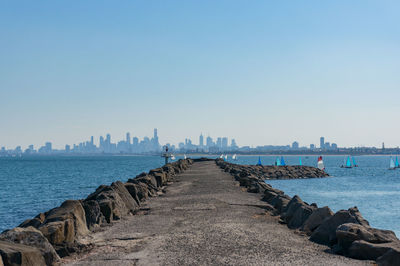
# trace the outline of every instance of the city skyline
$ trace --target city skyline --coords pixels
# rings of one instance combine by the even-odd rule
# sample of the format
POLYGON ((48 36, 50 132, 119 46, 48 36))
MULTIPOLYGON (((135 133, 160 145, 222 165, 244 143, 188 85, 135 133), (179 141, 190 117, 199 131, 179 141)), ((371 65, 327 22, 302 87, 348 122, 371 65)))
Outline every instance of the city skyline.
POLYGON ((383 141, 389 147, 396 147, 400 141, 398 134, 400 67, 399 1, 322 1, 238 1, 167 1, 156 4, 144 1, 101 2, 90 0, 71 5, 68 1, 23 1, 0 2, 0 33, 4 41, 0 42, 0 99, 0 143, 8 147, 38 145, 51 141, 56 146, 66 143, 79 143, 82 137, 108 133, 114 136, 123 136, 127 130, 146 137, 148 129, 156 126, 164 133, 160 141, 176 143, 189 136, 193 139, 202 131, 213 136, 227 135, 251 146, 264 144, 281 145, 296 140, 300 143, 312 143, 322 135, 344 146, 380 146, 383 141))
MULTIPOLYGON (((235 138, 229 138, 225 136, 215 137, 201 133, 198 137, 198 142, 192 140, 192 138, 186 138, 182 141, 178 143, 160 143, 158 133, 158 129, 154 128, 152 137, 146 136, 140 139, 129 132, 125 133, 125 139, 113 140, 111 134, 102 135, 96 138, 92 135, 88 140, 74 144, 67 144, 62 148, 55 148, 52 142, 46 141, 43 146, 36 146, 32 144, 26 148, 19 146, 12 148, 0 145, 0 155, 4 155, 23 154, 27 155, 66 154, 156 154, 162 151, 167 146, 171 152, 198 152, 202 153, 237 152, 242 152, 246 153, 255 152, 287 151, 300 152, 308 151, 333 152, 337 152, 354 148, 368 152, 368 150, 376 152, 380 147, 365 147, 355 146, 351 147, 339 146, 336 142, 331 142, 323 136, 319 138, 319 144, 312 143, 308 144, 300 143, 295 140, 291 144, 277 145, 265 144, 254 146, 244 144, 240 146, 237 143, 235 138), (94 139, 98 139, 97 143, 94 139)), ((399 147, 386 147, 389 149, 394 149, 399 150, 399 147)), ((380 150, 385 150, 385 145, 383 142, 380 150)))

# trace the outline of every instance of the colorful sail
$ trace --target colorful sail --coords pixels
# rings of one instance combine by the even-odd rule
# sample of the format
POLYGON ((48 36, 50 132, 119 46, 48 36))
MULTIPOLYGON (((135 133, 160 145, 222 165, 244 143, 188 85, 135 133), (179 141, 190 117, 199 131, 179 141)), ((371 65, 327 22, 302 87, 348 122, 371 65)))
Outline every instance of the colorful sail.
POLYGON ((353 165, 354 166, 356 167, 357 165, 354 157, 352 157, 353 165))
POLYGON ((302 166, 302 160, 300 156, 299 159, 299 165, 302 166))
POLYGON ((277 157, 276 160, 275 165, 277 166, 281 166, 281 161, 279 157, 277 157))
POLYGON ((395 167, 398 168, 400 167, 399 164, 398 158, 396 155, 395 167))
POLYGON ((261 165, 260 166, 262 165, 260 156, 259 156, 257 165, 261 165))
POLYGON ((284 159, 282 155, 280 161, 281 161, 281 165, 284 166, 286 165, 284 159))
POLYGON ((390 169, 394 169, 395 167, 395 163, 392 157, 390 159, 390 169))
POLYGON ((350 156, 347 157, 346 167, 350 168, 351 166, 350 156))
POLYGON ((320 170, 324 170, 325 169, 324 164, 322 158, 322 156, 319 156, 317 166, 320 170))

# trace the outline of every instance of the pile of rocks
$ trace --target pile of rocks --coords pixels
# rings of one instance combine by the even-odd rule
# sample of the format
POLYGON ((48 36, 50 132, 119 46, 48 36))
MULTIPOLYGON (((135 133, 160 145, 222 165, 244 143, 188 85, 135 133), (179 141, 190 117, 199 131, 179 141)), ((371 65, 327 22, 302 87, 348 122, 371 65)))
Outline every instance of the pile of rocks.
POLYGON ((219 166, 234 175, 238 174, 242 172, 255 177, 263 180, 274 179, 289 179, 312 178, 317 178, 330 176, 326 172, 317 168, 308 166, 270 166, 248 165, 239 165, 226 162, 221 159, 218 159, 217 162, 219 166))
MULTIPOLYGON (((370 260, 376 260, 379 265, 400 265, 400 241, 392 231, 378 229, 370 227, 368 221, 363 218, 356 206, 347 210, 343 210, 333 213, 329 207, 318 207, 316 203, 309 204, 303 201, 297 195, 292 198, 280 190, 273 188, 264 182, 265 176, 263 170, 259 170, 260 176, 254 169, 263 168, 260 166, 247 166, 230 164, 221 160, 216 160, 216 163, 225 171, 231 173, 241 186, 246 187, 248 192, 262 194, 262 200, 270 204, 270 209, 273 215, 279 215, 281 223, 287 224, 289 228, 300 231, 309 236, 311 241, 331 247, 332 252, 357 259, 370 260)), ((317 168, 306 170, 315 173, 320 173, 317 168)), ((282 176, 278 173, 279 178, 292 178, 293 174, 289 177, 282 176)), ((270 174, 267 176, 274 176, 274 174, 270 174)))
POLYGON ((166 184, 172 180, 173 176, 185 170, 194 162, 190 158, 165 165, 161 168, 154 169, 147 173, 143 173, 125 183, 118 181, 113 183, 109 186, 102 185, 98 188, 84 200, 67 200, 58 207, 50 210, 24 222, 16 228, 4 231, 0 236, 0 265, 56 265, 60 258, 74 252, 88 248, 79 242, 80 237, 87 235, 91 231, 128 215, 132 215, 139 210, 141 203, 149 197, 157 196, 166 184))

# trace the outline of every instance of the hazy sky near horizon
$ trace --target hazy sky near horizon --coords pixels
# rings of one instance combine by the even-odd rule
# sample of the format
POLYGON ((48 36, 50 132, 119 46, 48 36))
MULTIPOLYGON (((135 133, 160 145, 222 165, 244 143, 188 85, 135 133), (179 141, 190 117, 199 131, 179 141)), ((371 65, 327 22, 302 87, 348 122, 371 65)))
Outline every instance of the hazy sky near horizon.
POLYGON ((49 140, 58 148, 85 140, 94 135, 97 143, 100 135, 111 134, 113 142, 124 138, 126 132, 142 137, 152 135, 153 128, 158 128, 161 143, 178 143, 188 136, 197 144, 199 134, 234 137, 239 145, 288 144, 297 139, 301 145, 318 144, 320 135, 342 146, 380 146, 383 140, 387 146, 400 146, 399 121, 400 107, 400 1, 341 0, 337 1, 142 1, 0 1, 0 146, 11 148, 32 144, 38 146, 49 140))

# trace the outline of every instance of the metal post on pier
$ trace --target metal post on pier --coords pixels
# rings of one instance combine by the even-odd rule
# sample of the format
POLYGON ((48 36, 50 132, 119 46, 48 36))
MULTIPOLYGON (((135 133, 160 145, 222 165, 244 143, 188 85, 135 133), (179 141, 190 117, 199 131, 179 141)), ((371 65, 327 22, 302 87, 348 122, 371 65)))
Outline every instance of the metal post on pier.
POLYGON ((160 156, 163 157, 165 158, 165 164, 168 164, 169 158, 173 157, 172 156, 171 153, 168 152, 168 146, 164 146, 165 153, 164 151, 163 154, 160 156))

